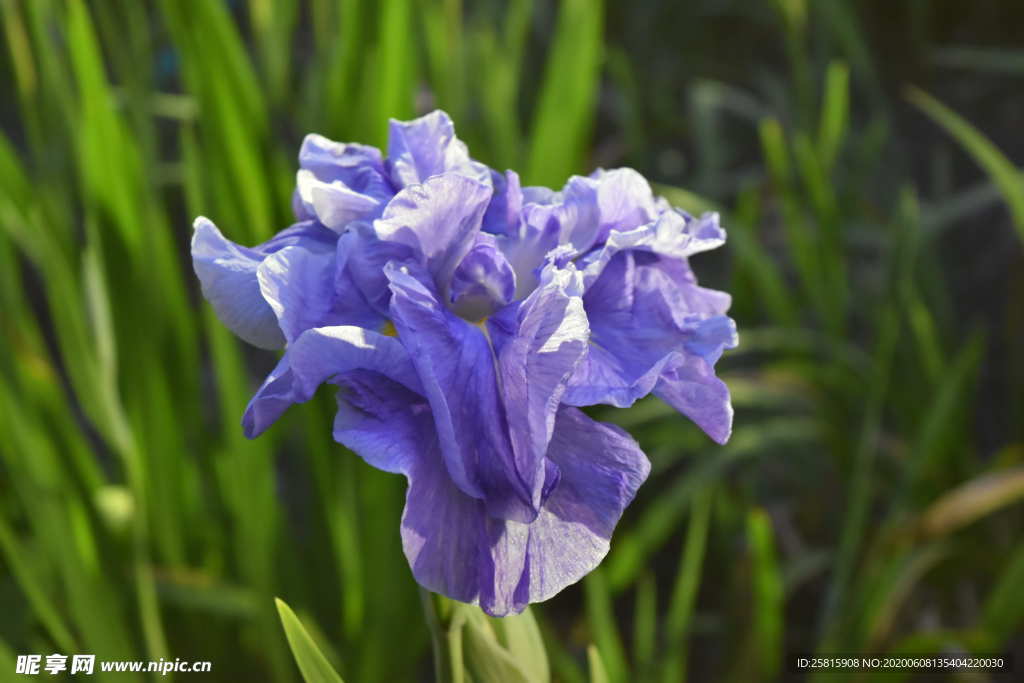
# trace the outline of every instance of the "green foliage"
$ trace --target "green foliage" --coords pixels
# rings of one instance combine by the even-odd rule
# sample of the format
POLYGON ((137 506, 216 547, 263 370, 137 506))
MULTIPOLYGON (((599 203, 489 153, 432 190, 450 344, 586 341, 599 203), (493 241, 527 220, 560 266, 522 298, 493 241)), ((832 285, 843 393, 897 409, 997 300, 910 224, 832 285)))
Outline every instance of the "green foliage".
POLYGON ((276 605, 287 640, 303 678, 306 683, 343 683, 341 678, 328 661, 314 640, 290 607, 283 600, 277 599, 276 605))
MULTIPOLYGON (((930 654, 949 648, 988 654, 1018 646, 1024 620, 1022 530, 1024 409, 1019 276, 984 284, 1010 302, 979 310, 952 265, 968 240, 994 260, 1024 232, 1024 184, 1012 143, 969 108, 981 78, 994 87, 1022 73, 1020 50, 937 44, 938 10, 913 2, 898 42, 942 77, 908 93, 912 109, 895 102, 877 22, 852 0, 780 0, 772 4, 544 2, 213 0, 0 0, 0 79, 8 96, 0 107, 0 501, 0 669, 26 652, 95 652, 100 659, 210 659, 215 681, 337 681, 336 661, 349 681, 416 680, 429 664, 431 635, 442 680, 584 681, 782 680, 789 651, 930 654), (627 411, 593 409, 594 416, 629 428, 652 459, 652 475, 619 527, 604 565, 576 587, 518 617, 495 620, 470 607, 418 596, 398 539, 404 481, 370 468, 329 439, 333 403, 326 395, 293 412, 257 441, 243 439, 238 417, 271 360, 240 345, 201 301, 186 255, 192 217, 207 214, 238 242, 257 243, 288 223, 296 145, 305 131, 381 144, 388 117, 409 117, 434 105, 449 110, 476 157, 498 167, 521 169, 525 182, 561 185, 569 174, 629 163, 659 182, 655 190, 689 212, 719 211, 731 238, 722 255, 693 258, 702 281, 732 292, 742 345, 719 363, 737 408, 734 435, 720 448, 658 400, 646 399, 627 411)), ((1007 96, 1003 116, 1012 119, 1021 106, 1007 96)))

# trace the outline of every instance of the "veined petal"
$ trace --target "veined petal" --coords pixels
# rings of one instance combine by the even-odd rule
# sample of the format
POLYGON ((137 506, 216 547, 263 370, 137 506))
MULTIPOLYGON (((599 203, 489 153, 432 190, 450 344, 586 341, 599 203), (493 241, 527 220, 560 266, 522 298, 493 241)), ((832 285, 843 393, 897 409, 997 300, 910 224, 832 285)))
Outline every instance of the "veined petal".
POLYGON ((545 502, 536 520, 529 524, 505 522, 504 529, 487 528, 484 536, 494 570, 481 574, 480 606, 492 616, 503 616, 521 611, 530 603, 549 599, 596 568, 608 551, 612 534, 623 512, 649 473, 649 462, 634 440, 617 427, 593 421, 577 409, 562 407, 558 412, 550 448, 550 457, 561 473, 561 478, 545 502))
POLYGON ((491 318, 488 324, 498 357, 497 361, 503 400, 518 474, 530 489, 533 507, 540 507, 545 479, 545 458, 555 421, 555 415, 566 388, 566 382, 586 352, 589 328, 579 291, 573 285, 573 272, 551 270, 546 281, 518 306, 508 308, 491 318))
POLYGON ((392 293, 390 308, 392 321, 416 368, 432 410, 444 461, 455 485, 467 495, 484 500, 491 517, 530 521, 536 514, 531 490, 518 474, 511 446, 490 343, 480 329, 455 315, 442 305, 433 291, 406 268, 385 267, 392 293))
POLYGON ((530 603, 546 600, 592 571, 608 552, 611 536, 623 512, 649 474, 650 463, 636 442, 618 427, 593 421, 577 409, 564 407, 559 410, 548 455, 561 471, 561 479, 547 500, 537 520, 529 526, 527 571, 522 579, 530 603))

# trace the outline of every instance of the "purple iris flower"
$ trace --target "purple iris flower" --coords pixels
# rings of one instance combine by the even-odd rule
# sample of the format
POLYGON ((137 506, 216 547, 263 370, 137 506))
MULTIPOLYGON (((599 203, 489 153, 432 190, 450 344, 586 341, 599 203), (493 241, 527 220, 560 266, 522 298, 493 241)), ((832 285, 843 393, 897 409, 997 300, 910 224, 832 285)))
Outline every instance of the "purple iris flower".
POLYGON ((716 441, 727 440, 733 419, 727 388, 714 374, 715 361, 737 342, 727 294, 698 287, 687 257, 722 244, 725 236, 712 213, 697 220, 657 199, 637 172, 624 168, 571 179, 561 191, 521 186, 515 172, 500 174, 470 159, 445 113, 436 112, 408 123, 392 122, 387 159, 377 149, 309 136, 303 144, 294 207, 300 222, 251 250, 226 241, 207 219, 197 219, 192 256, 205 293, 224 323, 246 340, 265 348, 286 347, 282 359, 253 397, 242 421, 247 436, 257 436, 292 404, 308 400, 324 382, 338 387, 334 438, 378 468, 407 476, 409 484, 401 532, 405 552, 417 581, 427 588, 503 616, 550 597, 591 571, 607 553, 613 528, 649 472, 649 463, 635 441, 619 428, 591 420, 578 407, 603 403, 623 407, 652 392, 692 419, 716 441))

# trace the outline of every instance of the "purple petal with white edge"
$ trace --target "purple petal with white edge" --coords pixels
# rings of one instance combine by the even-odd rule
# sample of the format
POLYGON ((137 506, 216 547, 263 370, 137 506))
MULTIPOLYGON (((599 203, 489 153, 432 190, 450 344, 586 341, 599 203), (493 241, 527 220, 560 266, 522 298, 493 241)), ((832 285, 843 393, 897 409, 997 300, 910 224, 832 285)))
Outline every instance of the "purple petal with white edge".
POLYGON ((346 229, 352 221, 372 219, 379 215, 389 197, 380 198, 358 192, 352 189, 340 181, 324 182, 316 178, 311 171, 301 170, 297 173, 297 191, 303 215, 311 215, 326 227, 339 233, 346 229))
POLYGON ((513 300, 516 288, 515 273, 503 254, 497 249, 495 236, 482 232, 477 234, 475 244, 458 265, 452 277, 450 298, 453 310, 465 320, 480 320, 513 300))
POLYGON ((426 181, 429 177, 451 171, 456 172, 490 186, 490 170, 484 165, 470 159, 466 145, 455 136, 454 126, 447 114, 439 110, 430 113, 412 121, 390 120, 387 167, 393 183, 398 189, 426 181))
POLYGON ((387 206, 382 217, 373 223, 373 229, 380 240, 405 245, 420 255, 443 297, 449 296, 452 275, 459 263, 474 245, 491 193, 490 187, 469 178, 453 173, 432 177, 422 184, 409 187, 400 192, 387 206))
POLYGON ((254 248, 243 247, 225 238, 212 222, 204 217, 195 219, 191 249, 194 269, 200 281, 204 297, 210 302, 221 321, 243 340, 258 347, 270 349, 281 348, 286 342, 273 311, 261 294, 257 274, 258 268, 267 255, 288 246, 299 245, 312 250, 322 251, 333 250, 335 236, 330 232, 312 223, 301 223, 284 230, 267 242, 254 248))
POLYGON ((609 261, 617 254, 626 250, 644 251, 677 259, 685 259, 692 255, 719 247, 725 242, 725 232, 720 226, 718 213, 707 213, 697 220, 674 210, 661 213, 656 220, 646 225, 627 231, 612 231, 603 245, 584 257, 582 261, 585 281, 588 286, 599 276, 609 261))
POLYGON ((589 329, 580 294, 581 284, 574 268, 570 265, 565 271, 551 267, 544 271, 543 284, 518 306, 508 308, 489 320, 488 325, 498 358, 500 384, 518 475, 530 488, 534 507, 540 507, 545 479, 545 456, 554 426, 556 413, 569 377, 586 352, 589 329))
POLYGON ((491 517, 531 521, 536 515, 532 491, 518 475, 498 386, 492 349, 483 331, 455 315, 439 302, 436 294, 406 267, 398 268, 391 265, 385 267, 392 293, 390 308, 392 321, 416 368, 431 406, 445 463, 454 484, 467 495, 484 500, 491 517))

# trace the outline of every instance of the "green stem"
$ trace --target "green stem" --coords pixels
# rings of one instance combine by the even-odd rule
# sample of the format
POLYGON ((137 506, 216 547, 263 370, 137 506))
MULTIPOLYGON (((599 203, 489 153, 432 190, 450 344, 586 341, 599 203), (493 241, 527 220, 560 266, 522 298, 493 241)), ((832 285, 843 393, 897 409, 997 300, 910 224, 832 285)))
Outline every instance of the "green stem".
POLYGON ((426 622, 431 634, 432 649, 434 664, 436 683, 464 683, 464 669, 462 665, 462 630, 459 616, 448 599, 432 593, 421 587, 420 594, 426 622))

